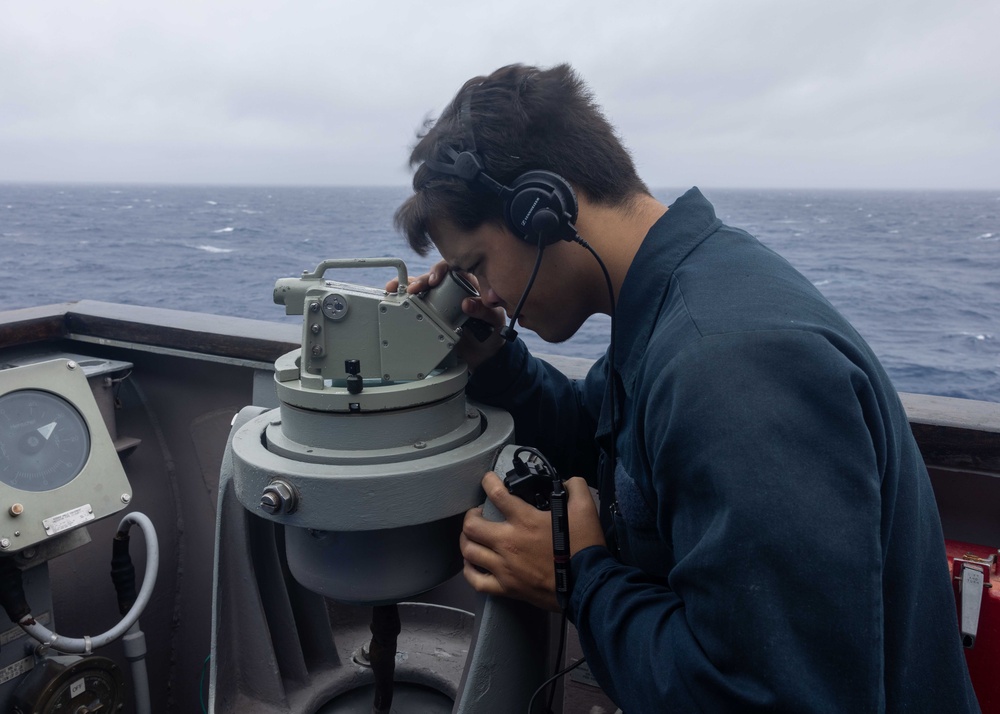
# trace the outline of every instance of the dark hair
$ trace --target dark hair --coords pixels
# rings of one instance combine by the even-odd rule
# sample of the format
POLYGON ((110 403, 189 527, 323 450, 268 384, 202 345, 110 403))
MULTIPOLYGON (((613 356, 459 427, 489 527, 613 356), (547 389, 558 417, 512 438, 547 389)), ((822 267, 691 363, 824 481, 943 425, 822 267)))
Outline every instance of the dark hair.
POLYGON ((588 88, 569 65, 563 64, 545 70, 517 64, 500 68, 487 77, 477 77, 467 81, 436 122, 426 122, 410 155, 409 166, 419 165, 413 177, 414 193, 396 210, 395 225, 416 252, 424 256, 433 243, 428 230, 433 219, 445 219, 464 231, 472 231, 488 221, 503 226, 502 205, 498 197, 461 179, 432 170, 423 161, 452 162, 445 149, 472 150, 468 136, 470 128, 487 174, 507 186, 525 171, 541 169, 559 174, 591 202, 613 206, 625 206, 639 194, 649 194, 624 146, 594 100, 588 88), (468 117, 461 118, 461 106, 468 100, 468 117))

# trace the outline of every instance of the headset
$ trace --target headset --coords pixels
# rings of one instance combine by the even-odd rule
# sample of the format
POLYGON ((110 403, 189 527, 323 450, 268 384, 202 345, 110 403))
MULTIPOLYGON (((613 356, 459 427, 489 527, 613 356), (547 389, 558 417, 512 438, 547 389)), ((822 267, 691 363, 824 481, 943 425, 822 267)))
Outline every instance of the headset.
POLYGON ((572 187, 564 178, 550 171, 530 170, 520 175, 508 186, 497 181, 486 172, 482 157, 477 151, 470 110, 470 92, 464 97, 459 113, 459 121, 465 131, 469 148, 460 152, 449 146, 444 149, 453 163, 427 160, 423 164, 435 172, 460 178, 467 183, 497 195, 502 201, 504 222, 510 232, 531 245, 548 246, 563 240, 572 242, 578 237, 574 225, 578 212, 578 202, 572 187))

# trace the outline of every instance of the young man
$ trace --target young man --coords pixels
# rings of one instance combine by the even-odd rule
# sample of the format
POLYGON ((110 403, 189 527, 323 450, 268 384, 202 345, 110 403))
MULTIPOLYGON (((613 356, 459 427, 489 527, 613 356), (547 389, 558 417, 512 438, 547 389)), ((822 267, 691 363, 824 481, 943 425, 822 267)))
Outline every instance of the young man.
MULTIPOLYGON (((412 150, 414 194, 397 210, 397 225, 421 254, 435 245, 445 260, 409 288, 414 292, 437 283, 450 268, 478 279, 481 298, 466 300, 465 311, 500 328, 523 301, 519 323, 552 342, 568 339, 593 313, 615 314, 611 348, 584 380, 573 382, 528 353, 521 340, 467 341, 464 353, 472 369, 469 396, 508 409, 515 418, 517 442, 539 448, 563 476, 582 475, 602 494, 600 518, 583 478, 568 479, 572 586, 567 605, 591 669, 604 689, 626 711, 778 712, 978 711, 962 654, 934 494, 899 399, 870 348, 803 276, 745 232, 724 226, 696 188, 666 207, 653 198, 584 85, 567 65, 546 70, 514 65, 469 81, 412 150), (534 223, 532 206, 512 216, 511 202, 525 172, 550 171, 567 181, 580 205, 575 218, 570 194, 555 179, 538 190, 559 224, 534 223), (560 231, 571 240, 577 232, 603 261, 609 281, 591 253, 568 239, 537 249, 560 231)), ((549 515, 509 494, 492 472, 482 484, 507 521, 490 523, 477 508, 467 514, 461 544, 467 578, 475 589, 557 609, 549 515)))

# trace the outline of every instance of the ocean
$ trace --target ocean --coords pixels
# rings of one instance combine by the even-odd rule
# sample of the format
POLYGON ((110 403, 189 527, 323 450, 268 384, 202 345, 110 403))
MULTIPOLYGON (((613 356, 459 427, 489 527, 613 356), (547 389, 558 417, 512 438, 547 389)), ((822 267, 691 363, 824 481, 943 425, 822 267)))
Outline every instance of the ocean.
MULTIPOLYGON (((436 258, 416 256, 392 228, 392 212, 410 191, 404 187, 383 188, 0 184, 0 310, 87 299, 279 321, 298 321, 270 299, 276 278, 294 276, 328 258, 391 256, 404 258, 412 276, 426 271, 436 258)), ((792 263, 821 290, 871 344, 899 390, 1000 402, 1000 192, 772 190, 703 190, 725 223, 745 228, 792 263)), ((588 321, 570 342, 548 345, 526 330, 520 332, 535 352, 597 358, 607 349, 610 320, 600 315, 588 321)), ((396 274, 389 268, 328 273, 329 278, 379 287, 396 274)), ((685 189, 662 189, 653 193, 668 204, 685 189)))

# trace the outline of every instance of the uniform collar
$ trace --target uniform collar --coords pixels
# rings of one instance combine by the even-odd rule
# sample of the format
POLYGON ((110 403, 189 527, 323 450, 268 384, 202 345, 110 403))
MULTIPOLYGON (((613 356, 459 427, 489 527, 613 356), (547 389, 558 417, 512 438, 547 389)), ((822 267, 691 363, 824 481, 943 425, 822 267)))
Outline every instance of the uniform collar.
POLYGON ((620 375, 626 391, 630 391, 635 379, 635 371, 642 358, 666 297, 673 273, 690 252, 722 224, 710 203, 695 186, 677 199, 649 230, 634 258, 627 273, 616 306, 616 324, 615 367, 620 375))

